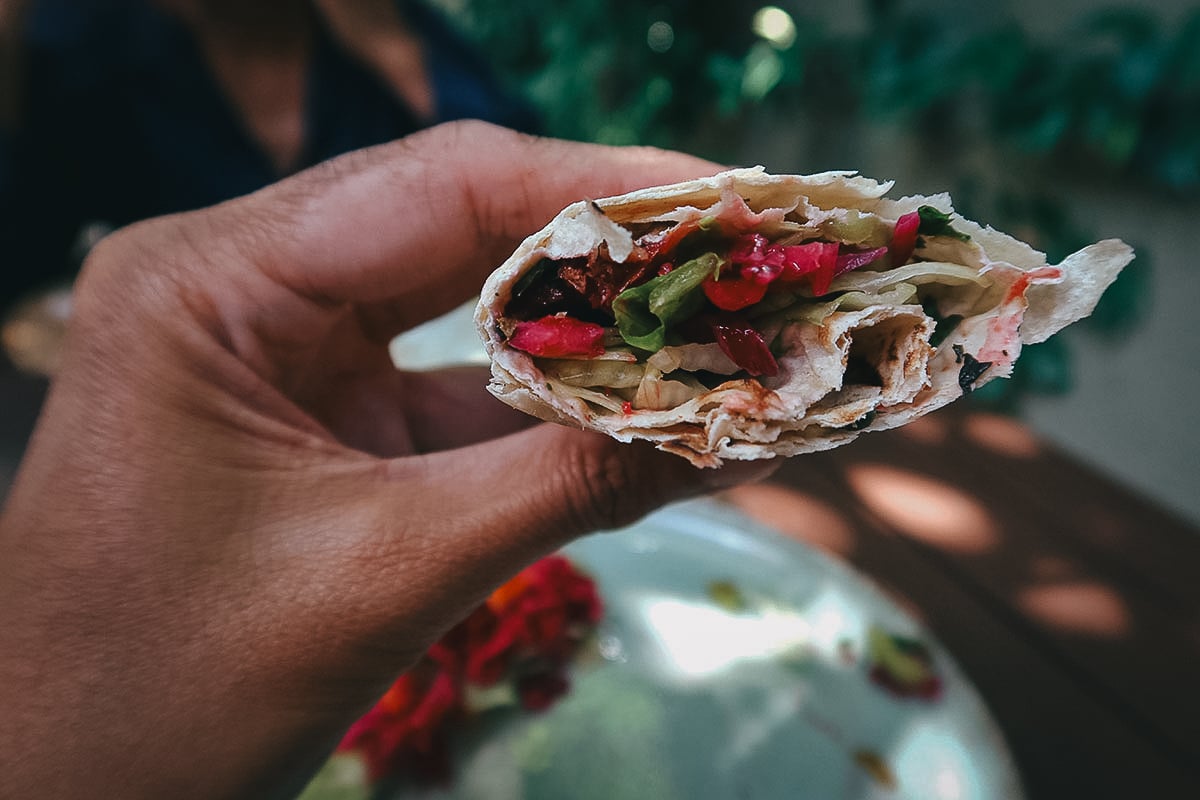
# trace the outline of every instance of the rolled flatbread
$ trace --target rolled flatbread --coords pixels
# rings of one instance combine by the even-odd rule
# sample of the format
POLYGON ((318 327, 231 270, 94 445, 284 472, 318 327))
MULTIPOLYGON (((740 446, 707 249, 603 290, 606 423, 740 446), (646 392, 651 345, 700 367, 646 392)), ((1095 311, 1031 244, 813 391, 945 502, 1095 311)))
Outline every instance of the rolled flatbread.
POLYGON ((804 176, 767 174, 761 167, 570 205, 524 244, 485 281, 475 319, 492 363, 491 392, 507 404, 543 419, 602 432, 620 441, 647 440, 702 467, 718 467, 724 459, 749 460, 824 450, 849 442, 863 432, 894 428, 946 404, 994 378, 1008 377, 1023 344, 1040 342, 1089 313, 1134 252, 1119 240, 1106 240, 1080 250, 1053 267, 1030 245, 956 215, 947 194, 885 199, 891 185, 843 171, 804 176))

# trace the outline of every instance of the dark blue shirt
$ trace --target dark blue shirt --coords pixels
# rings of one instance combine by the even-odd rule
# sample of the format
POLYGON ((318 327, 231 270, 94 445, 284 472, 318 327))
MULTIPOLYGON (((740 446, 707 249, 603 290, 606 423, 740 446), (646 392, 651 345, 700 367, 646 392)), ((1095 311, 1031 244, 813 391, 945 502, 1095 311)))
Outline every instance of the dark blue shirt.
MULTIPOLYGON (((144 3, 127 0, 42 0, 31 7, 25 35, 25 100, 21 126, 0 138, 0 306, 33 287, 70 277, 76 267, 68 257, 81 224, 97 220, 117 227, 146 217, 207 206, 254 190, 280 178, 267 155, 249 135, 215 81, 188 30, 180 22, 144 3)), ((423 126, 382 79, 347 53, 323 30, 315 43, 307 84, 304 149, 299 166, 303 168, 345 152, 399 138, 423 126)), ((399 0, 406 21, 423 43, 435 100, 435 122, 473 117, 524 130, 536 128, 536 120, 528 106, 503 90, 485 63, 435 12, 415 2, 399 0)))

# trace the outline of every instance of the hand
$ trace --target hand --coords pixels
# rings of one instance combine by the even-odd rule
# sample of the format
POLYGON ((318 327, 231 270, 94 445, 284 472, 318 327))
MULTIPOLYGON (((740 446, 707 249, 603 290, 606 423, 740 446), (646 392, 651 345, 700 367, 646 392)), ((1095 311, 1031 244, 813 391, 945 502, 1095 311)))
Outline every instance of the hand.
POLYGON ((463 302, 518 242, 570 201, 715 171, 711 164, 668 153, 539 141, 476 123, 446 126, 336 160, 243 199, 198 212, 144 222, 106 238, 85 265, 63 362, 0 526, 0 751, 7 755, 3 783, 14 797, 270 797, 296 791, 345 729, 433 640, 517 569, 585 531, 627 523, 660 503, 763 472, 761 465, 701 473, 674 456, 553 425, 532 426, 485 394, 479 373, 402 374, 392 369, 385 347, 390 336, 463 302))

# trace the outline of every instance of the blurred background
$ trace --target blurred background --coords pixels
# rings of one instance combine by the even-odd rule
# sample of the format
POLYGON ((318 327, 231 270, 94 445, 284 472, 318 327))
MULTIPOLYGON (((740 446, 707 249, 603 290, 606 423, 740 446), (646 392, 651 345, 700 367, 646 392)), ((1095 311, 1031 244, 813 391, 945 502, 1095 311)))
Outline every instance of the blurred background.
MULTIPOLYGON (((325 1, 313 17, 326 33, 305 38, 368 68, 357 80, 382 81, 380 93, 358 99, 359 104, 395 103, 411 112, 378 120, 325 149, 303 146, 260 171, 264 182, 350 147, 381 141, 447 118, 478 116, 555 136, 616 144, 646 144, 682 149, 726 163, 800 172, 845 169, 896 182, 895 195, 949 190, 960 213, 1029 240, 1056 261, 1086 243, 1111 236, 1126 239, 1139 253, 1092 318, 1045 344, 1026 349, 1012 380, 992 382, 973 401, 1017 415, 1053 442, 1194 521, 1200 521, 1196 460, 1200 431, 1187 415, 1200 393, 1200 282, 1191 277, 1200 228, 1200 8, 1183 0, 1112 4, 1081 0, 844 0, 840 3, 679 0, 653 3, 609 0, 432 0, 427 3, 343 3, 396 9, 427 73, 415 88, 361 52, 325 1)), ((8 132, 22 130, 31 48, 20 43, 39 5, 0 0, 0 118, 8 132)), ((12 330, 18 297, 45 290, 43 277, 69 277, 71 266, 45 268, 5 248, 0 269, 29 279, 8 283, 6 347, 31 329, 12 330)), ((21 445, 25 406, 36 403, 40 389, 7 371, 7 420, 0 425, 9 470, 21 445)), ((130 220, 96 212, 53 259, 71 259, 108 225, 130 220)), ((10 196, 21 138, 9 132, 9 160, 0 160, 0 189, 10 196)), ((323 123, 316 96, 302 97, 310 145, 323 123)), ((33 42, 52 58, 58 37, 33 42)), ((156 14, 178 13, 170 8, 195 4, 158 2, 156 14)), ((69 29, 66 18, 50 16, 50 30, 69 29)), ((322 60, 305 62, 311 81, 322 60)), ((16 217, 5 213, 0 225, 12 227, 16 217)), ((71 181, 60 165, 54 178, 71 181)))
POLYGON ((1089 241, 1118 236, 1136 246, 1138 258, 1110 291, 1092 319, 1023 354, 1013 380, 992 382, 977 400, 1019 415, 1051 440, 1196 521, 1200 516, 1197 457, 1200 432, 1184 411, 1199 394, 1200 286, 1193 269, 1200 242, 1200 8, 1184 0, 1113 4, 1082 0, 1048 3, 1029 0, 850 0, 841 3, 611 2, 576 0, 552 4, 498 0, 442 0, 541 110, 549 133, 570 138, 682 148, 732 165, 762 164, 775 171, 854 169, 873 177, 896 179, 898 195, 950 190, 961 213, 1029 240, 1056 260, 1089 241))

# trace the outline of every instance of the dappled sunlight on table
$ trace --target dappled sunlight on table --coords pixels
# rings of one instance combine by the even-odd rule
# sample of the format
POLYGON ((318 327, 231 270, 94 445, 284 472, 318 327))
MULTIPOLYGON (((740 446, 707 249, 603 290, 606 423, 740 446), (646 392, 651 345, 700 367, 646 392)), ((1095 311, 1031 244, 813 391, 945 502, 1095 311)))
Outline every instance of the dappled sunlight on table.
POLYGON ((752 518, 781 532, 803 540, 824 550, 846 557, 850 556, 855 549, 857 537, 851 524, 843 513, 830 504, 803 492, 776 484, 767 483, 739 487, 724 494, 724 498, 752 518))
POLYGON ((878 463, 850 464, 846 470, 847 481, 866 506, 886 523, 910 536, 942 549, 964 554, 982 554, 995 549, 1000 542, 998 525, 981 502, 960 489, 943 482, 917 473, 878 463))
POLYGON ((1115 590, 1098 582, 1077 581, 1056 583, 1029 588, 1018 592, 1017 604, 1033 617, 1048 625, 1073 633, 1105 638, 1118 638, 1127 635, 1131 628, 1131 618, 1127 605, 1115 590))
POLYGON ((968 440, 977 445, 996 454, 1012 458, 1029 459, 1034 458, 1042 452, 1042 446, 1032 432, 1015 419, 994 414, 975 413, 964 419, 963 432, 968 440))

